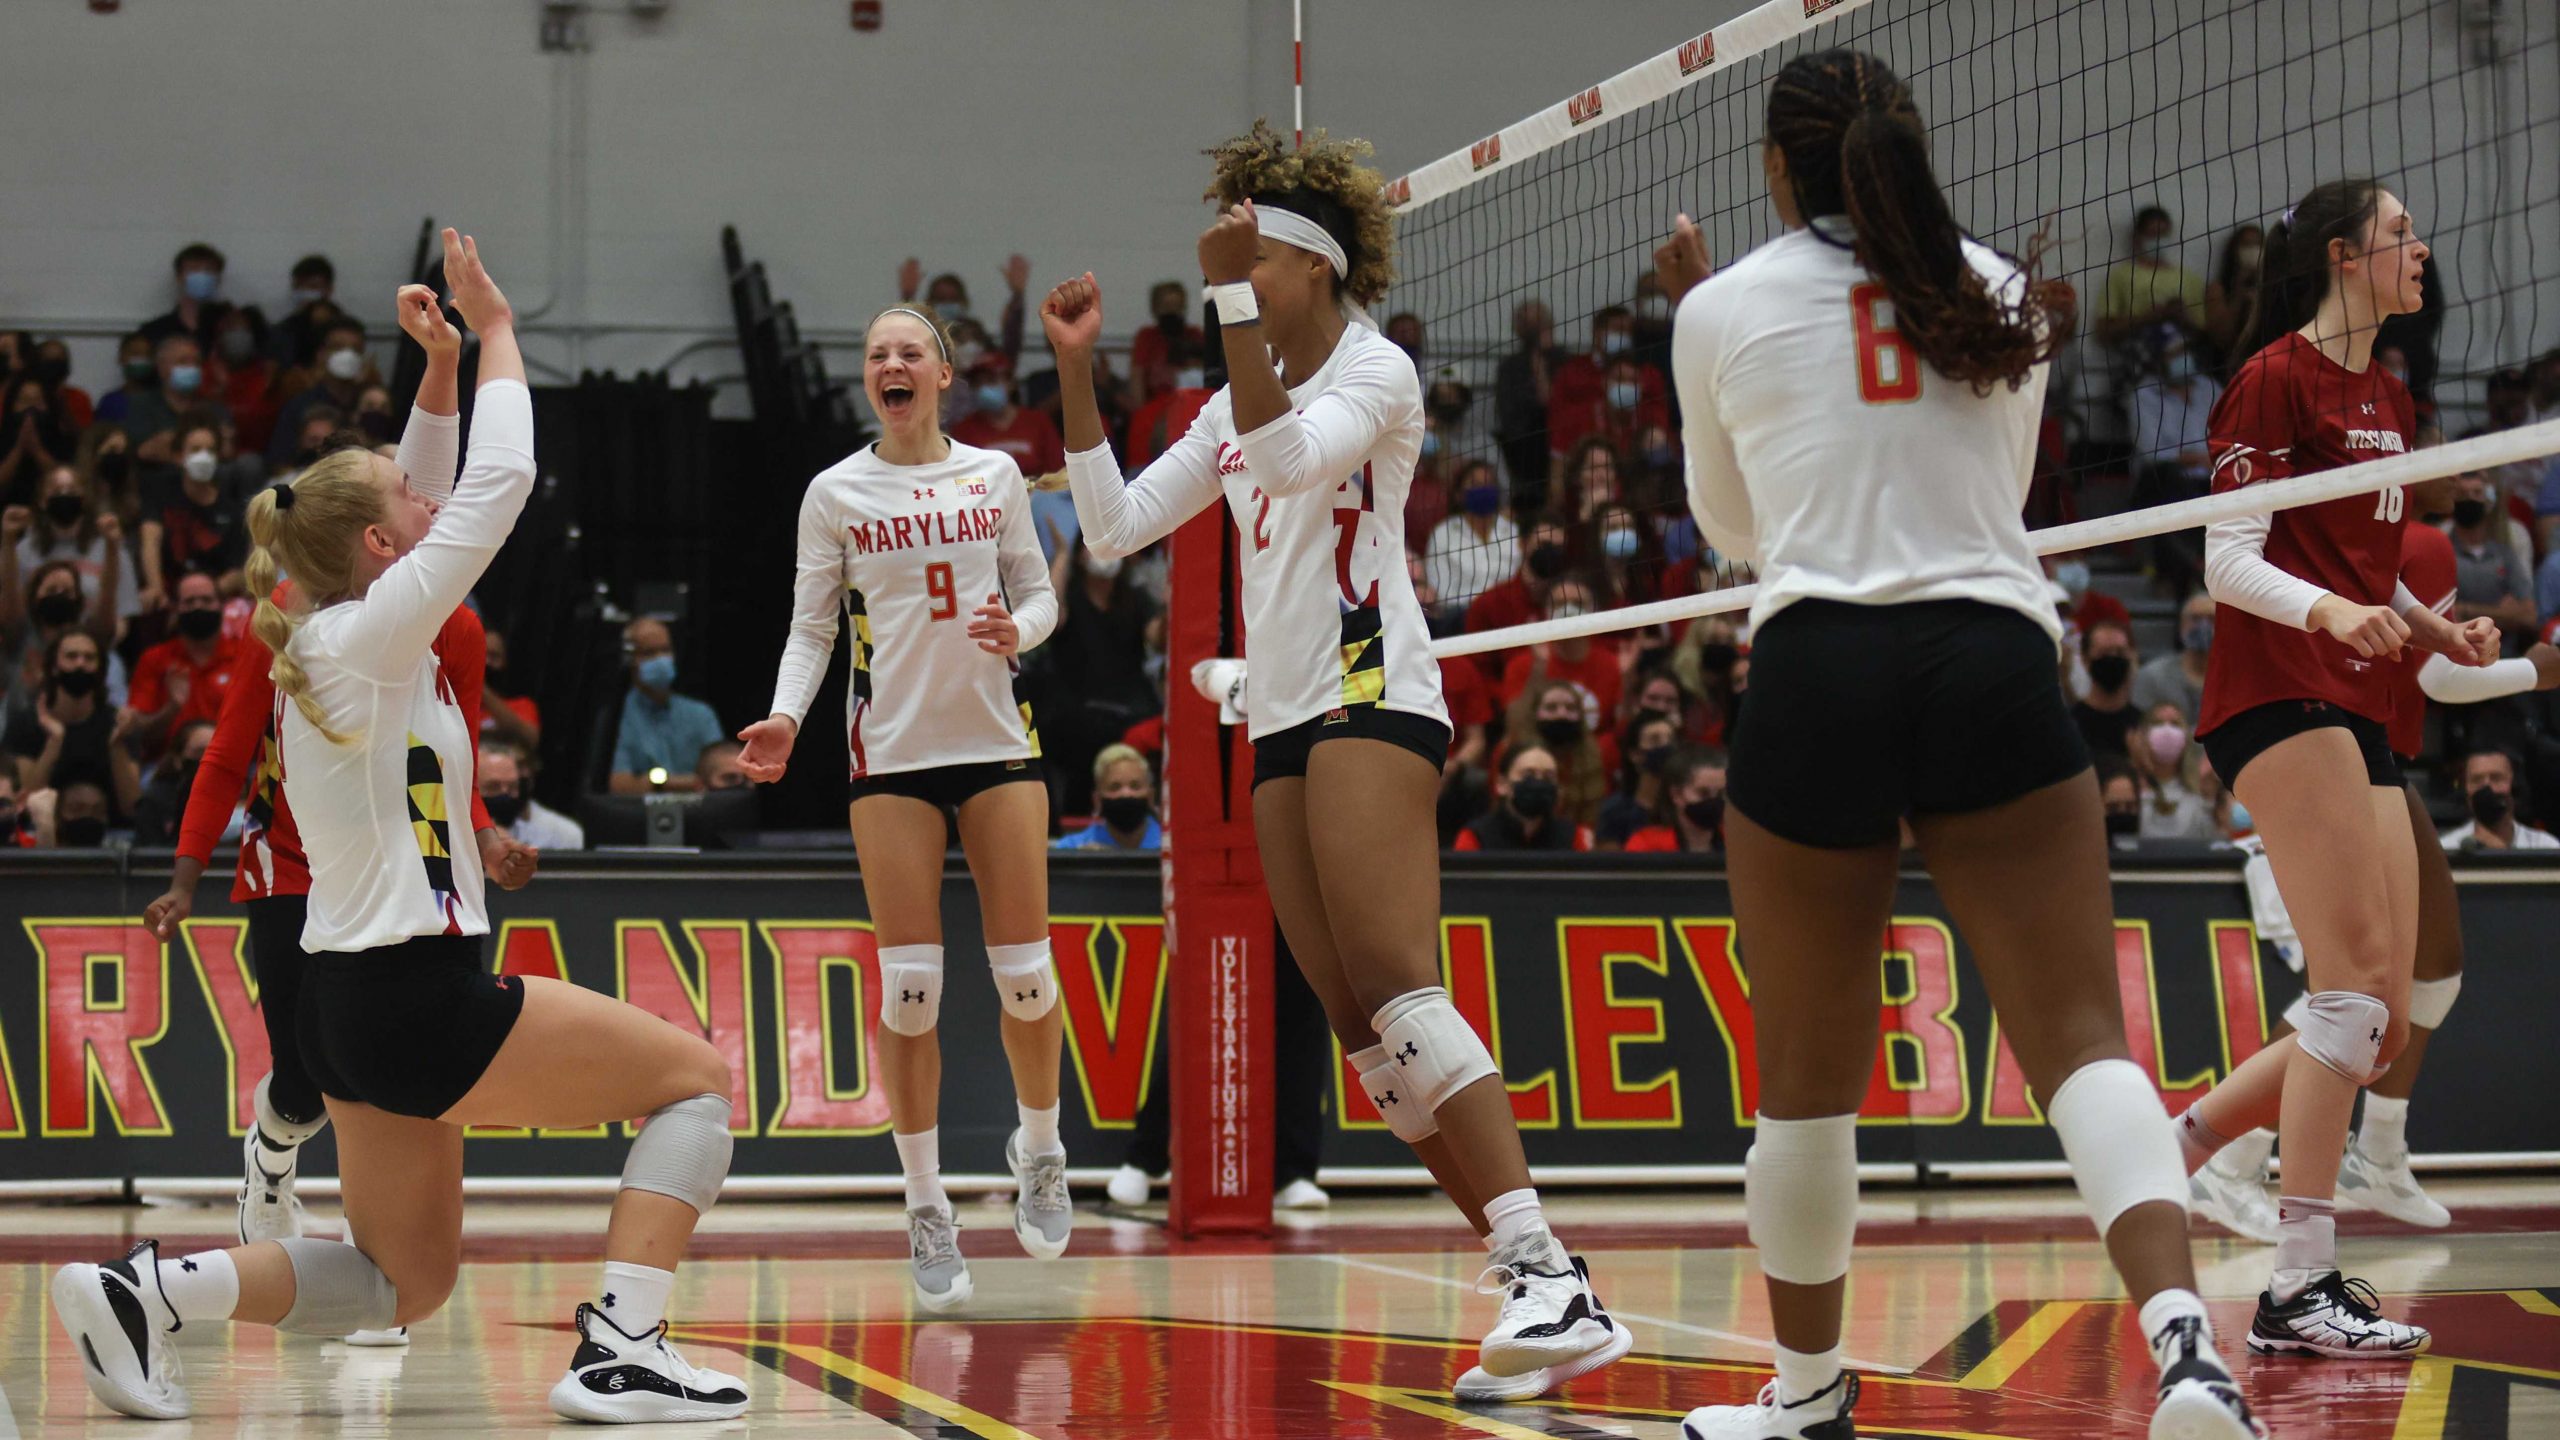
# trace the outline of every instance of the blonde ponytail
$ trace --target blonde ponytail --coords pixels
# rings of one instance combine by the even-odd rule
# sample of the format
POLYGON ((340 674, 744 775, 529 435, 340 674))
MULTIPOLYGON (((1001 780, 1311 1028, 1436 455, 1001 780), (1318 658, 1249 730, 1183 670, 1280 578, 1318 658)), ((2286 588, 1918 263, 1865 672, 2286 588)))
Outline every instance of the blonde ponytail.
POLYGON ((286 486, 273 487, 251 499, 245 521, 253 547, 243 571, 248 591, 257 598, 251 630, 273 655, 270 676, 278 692, 289 697, 308 723, 332 744, 347 744, 356 738, 333 731, 311 690, 310 677, 288 648, 316 598, 342 598, 352 591, 356 547, 365 528, 383 520, 383 495, 371 471, 376 458, 364 450, 345 450, 321 458, 286 486), (285 606, 274 600, 280 568, 294 576, 294 590, 285 606))

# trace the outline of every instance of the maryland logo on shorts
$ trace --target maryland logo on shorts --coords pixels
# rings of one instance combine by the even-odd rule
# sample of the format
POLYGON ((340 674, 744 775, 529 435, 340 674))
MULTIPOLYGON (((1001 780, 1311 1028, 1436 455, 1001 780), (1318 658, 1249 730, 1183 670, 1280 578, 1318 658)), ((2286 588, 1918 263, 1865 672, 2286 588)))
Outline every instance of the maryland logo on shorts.
POLYGON ((1340 700, 1345 706, 1377 704, 1383 697, 1387 676, 1381 613, 1374 605, 1346 611, 1341 617, 1340 663, 1341 667, 1340 700))
POLYGON ((409 816, 431 889, 444 897, 455 892, 451 853, 447 787, 440 756, 412 732, 407 737, 407 789, 409 816))

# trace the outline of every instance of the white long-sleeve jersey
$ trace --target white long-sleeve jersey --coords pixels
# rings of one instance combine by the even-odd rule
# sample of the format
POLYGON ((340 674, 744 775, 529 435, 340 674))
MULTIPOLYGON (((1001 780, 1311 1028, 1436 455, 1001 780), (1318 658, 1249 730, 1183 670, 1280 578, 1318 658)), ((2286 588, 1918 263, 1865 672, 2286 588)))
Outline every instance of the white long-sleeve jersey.
POLYGON ((506 539, 525 503, 535 476, 531 395, 518 380, 494 380, 480 387, 467 460, 458 486, 447 464, 422 463, 409 477, 421 495, 447 499, 425 537, 359 597, 319 609, 300 626, 287 650, 311 678, 310 693, 343 745, 320 735, 288 696, 276 696, 286 790, 308 859, 312 879, 303 945, 307 951, 358 952, 435 934, 487 934, 483 875, 469 823, 469 796, 474 785, 472 734, 432 643, 506 539))
POLYGON ((1014 693, 1019 663, 984 651, 966 633, 980 605, 1008 608, 1019 630, 1019 652, 1029 652, 1054 630, 1060 613, 1032 521, 1027 483, 1009 455, 952 442, 948 458, 926 465, 892 466, 867 446, 812 479, 800 512, 794 617, 771 708, 797 721, 804 717, 834 648, 840 613, 849 618, 854 636, 847 733, 853 778, 967 763, 1034 759, 1041 753, 1030 709, 1014 693))
POLYGON ((1221 388, 1177 441, 1133 479, 1125 480, 1107 446, 1069 455, 1067 468, 1084 542, 1099 556, 1123 555, 1142 549, 1224 496, 1239 528, 1247 654, 1253 678, 1249 735, 1260 738, 1350 706, 1372 705, 1447 721, 1437 664, 1429 655, 1429 630, 1406 568, 1402 518, 1423 431, 1421 386, 1409 356, 1374 330, 1352 325, 1322 367, 1289 392, 1293 409, 1247 435, 1236 434, 1231 391, 1221 388))
MULTIPOLYGON (((1997 386, 1986 396, 1931 370, 1893 327, 1892 301, 1848 249, 1797 229, 1758 248, 1684 296, 1675 319, 1673 362, 1683 418, 1691 505, 1704 535, 1729 556, 1752 560, 1760 575, 1754 625, 1805 597, 1874 605, 1966 598, 2018 610, 2060 639, 2058 618, 2021 517, 2049 366, 2038 366, 2019 390, 1997 386)), ((2017 268, 1990 248, 1966 241, 1964 253, 1997 294, 2018 284, 2017 268)))

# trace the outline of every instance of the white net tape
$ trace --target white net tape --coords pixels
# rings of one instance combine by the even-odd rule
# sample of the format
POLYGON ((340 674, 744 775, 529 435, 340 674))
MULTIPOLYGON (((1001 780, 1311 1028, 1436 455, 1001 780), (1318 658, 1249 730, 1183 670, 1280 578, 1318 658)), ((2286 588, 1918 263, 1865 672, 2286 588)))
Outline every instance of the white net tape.
MULTIPOLYGON (((2040 556, 2073 552, 2206 526, 2219 521, 2292 508, 2560 454, 2560 419, 2554 419, 2350 466, 2034 531, 2030 537, 2040 556)), ((1446 638, 1432 645, 1433 656, 1443 659, 1616 632, 1749 609, 1758 595, 1757 585, 1742 585, 1724 590, 1446 638)))

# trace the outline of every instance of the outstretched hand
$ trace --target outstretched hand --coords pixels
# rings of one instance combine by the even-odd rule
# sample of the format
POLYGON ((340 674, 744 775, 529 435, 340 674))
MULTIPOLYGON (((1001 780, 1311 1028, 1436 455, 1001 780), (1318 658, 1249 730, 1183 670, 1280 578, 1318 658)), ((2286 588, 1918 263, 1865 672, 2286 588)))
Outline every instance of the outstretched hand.
POLYGON ((1090 355, 1100 340, 1102 320, 1098 286, 1091 271, 1057 285, 1042 302, 1040 313, 1043 328, 1054 352, 1090 355))
POLYGON ((395 310, 400 328, 431 356, 458 354, 462 344, 461 334, 449 321, 431 288, 419 283, 400 286, 395 298, 395 310))
POLYGON ((1673 235, 1654 252, 1656 275, 1665 298, 1675 307, 1688 291, 1712 276, 1713 266, 1703 236, 1689 215, 1681 213, 1676 216, 1673 235))
POLYGON ((742 743, 739 765, 750 779, 758 783, 774 783, 784 775, 796 738, 798 724, 787 716, 773 715, 743 728, 736 736, 742 743))
POLYGON ((454 304, 471 330, 482 332, 512 323, 512 307, 483 267, 475 241, 449 226, 442 231, 445 277, 454 304))

